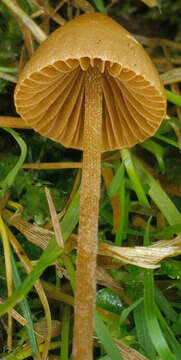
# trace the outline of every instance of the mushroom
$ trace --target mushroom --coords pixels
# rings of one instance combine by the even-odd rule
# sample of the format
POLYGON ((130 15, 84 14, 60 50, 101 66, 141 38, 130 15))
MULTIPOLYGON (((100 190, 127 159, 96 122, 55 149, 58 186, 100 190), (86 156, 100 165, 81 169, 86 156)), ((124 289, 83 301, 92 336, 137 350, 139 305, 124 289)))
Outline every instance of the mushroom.
POLYGON ((166 102, 165 93, 159 76, 151 61, 137 40, 112 19, 99 13, 82 14, 54 32, 49 37, 39 48, 26 65, 20 76, 15 92, 15 102, 17 111, 26 123, 44 136, 48 137, 68 147, 83 150, 83 158, 80 209, 76 279, 73 355, 73 360, 92 360, 93 324, 93 316, 95 301, 95 278, 100 188, 101 172, 101 153, 127 147, 129 148, 151 136, 156 132, 166 112, 166 102))

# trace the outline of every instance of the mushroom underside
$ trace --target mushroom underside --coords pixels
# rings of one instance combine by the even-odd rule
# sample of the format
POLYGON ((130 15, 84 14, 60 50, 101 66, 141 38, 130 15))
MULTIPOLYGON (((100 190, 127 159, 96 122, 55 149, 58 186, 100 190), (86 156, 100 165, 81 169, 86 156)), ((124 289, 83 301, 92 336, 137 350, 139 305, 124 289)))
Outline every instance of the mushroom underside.
POLYGON ((83 58, 78 61, 73 59, 66 62, 59 62, 42 69, 40 72, 32 74, 29 78, 25 80, 17 92, 16 101, 17 110, 25 120, 29 124, 44 136, 51 138, 67 147, 83 149, 83 135, 84 119, 85 97, 85 76, 87 69, 96 67, 99 71, 101 75, 101 83, 103 95, 103 117, 101 141, 101 152, 114 150, 126 147, 131 147, 137 143, 143 141, 148 137, 153 135, 159 126, 165 113, 165 104, 162 96, 158 89, 151 84, 140 75, 131 70, 124 68, 119 64, 112 64, 108 61, 102 61, 98 59, 83 58))

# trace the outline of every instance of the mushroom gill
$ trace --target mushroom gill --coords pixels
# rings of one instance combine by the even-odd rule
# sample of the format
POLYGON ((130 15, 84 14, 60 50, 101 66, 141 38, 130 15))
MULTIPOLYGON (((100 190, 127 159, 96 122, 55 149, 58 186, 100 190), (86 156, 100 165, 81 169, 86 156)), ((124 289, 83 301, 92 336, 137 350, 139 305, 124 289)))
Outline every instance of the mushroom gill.
POLYGON ((165 102, 163 98, 163 93, 142 76, 118 63, 113 64, 109 61, 85 57, 78 60, 72 59, 64 62, 60 61, 54 63, 33 74, 21 84, 21 88, 16 94, 16 106, 17 110, 30 126, 33 126, 35 130, 67 147, 82 149, 83 145, 82 141, 82 136, 84 124, 85 92, 85 74, 89 67, 98 67, 101 74, 103 95, 103 112, 105 115, 104 130, 102 133, 101 152, 110 151, 121 148, 134 146, 136 143, 144 141, 147 137, 154 135, 162 120, 165 114, 165 102))

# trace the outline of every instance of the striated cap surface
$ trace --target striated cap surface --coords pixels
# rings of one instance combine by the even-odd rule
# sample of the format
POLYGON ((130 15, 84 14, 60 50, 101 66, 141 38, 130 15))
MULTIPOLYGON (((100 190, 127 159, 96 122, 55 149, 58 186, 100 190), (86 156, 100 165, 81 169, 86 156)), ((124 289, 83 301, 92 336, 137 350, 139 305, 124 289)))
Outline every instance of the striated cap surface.
POLYGON ((134 37, 112 19, 99 13, 81 15, 55 31, 39 48, 26 65, 20 76, 15 92, 15 103, 17 111, 26 122, 30 126, 40 133, 68 147, 82 149, 84 121, 84 91, 85 73, 89 66, 98 66, 102 75, 103 105, 102 152, 109 151, 126 147, 131 147, 137 143, 143 141, 154 134, 158 128, 166 112, 166 103, 165 92, 159 76, 148 55, 134 37))

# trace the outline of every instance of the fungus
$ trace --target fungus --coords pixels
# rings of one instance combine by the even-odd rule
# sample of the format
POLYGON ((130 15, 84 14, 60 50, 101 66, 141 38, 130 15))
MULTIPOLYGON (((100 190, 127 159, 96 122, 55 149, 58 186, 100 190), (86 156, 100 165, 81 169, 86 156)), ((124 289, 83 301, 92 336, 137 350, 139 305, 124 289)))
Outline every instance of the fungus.
POLYGON ((101 171, 101 153, 127 147, 129 148, 151 136, 156 132, 165 114, 166 108, 166 102, 165 93, 158 74, 151 61, 141 46, 132 35, 110 18, 99 13, 81 15, 55 31, 39 48, 26 65, 19 79, 15 93, 15 102, 17 111, 26 123, 40 133, 68 147, 83 150, 83 158, 80 209, 77 262, 73 351, 73 360, 92 360, 93 324, 93 317, 95 298, 95 278, 97 243, 99 202, 101 171))

